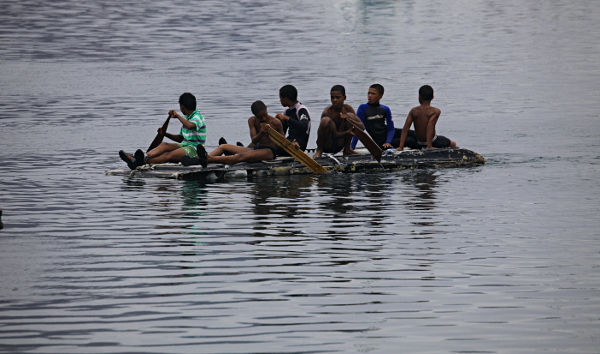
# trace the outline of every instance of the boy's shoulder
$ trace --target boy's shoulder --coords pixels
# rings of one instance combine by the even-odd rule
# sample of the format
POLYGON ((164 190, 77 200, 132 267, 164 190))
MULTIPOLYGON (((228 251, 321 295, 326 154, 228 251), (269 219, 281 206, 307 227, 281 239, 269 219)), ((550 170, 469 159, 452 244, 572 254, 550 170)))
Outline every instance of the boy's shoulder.
POLYGON ((410 111, 410 114, 414 116, 421 116, 426 117, 424 116, 430 117, 434 115, 442 113, 440 112, 442 111, 438 108, 430 105, 425 106, 425 105, 414 106, 410 111))
POLYGON ((267 123, 271 125, 280 126, 282 126, 282 124, 280 120, 270 115, 268 115, 267 118, 267 123))
POLYGON ((195 110, 192 112, 187 116, 185 116, 188 120, 194 118, 198 118, 202 117, 202 113, 201 115, 200 110, 195 110))

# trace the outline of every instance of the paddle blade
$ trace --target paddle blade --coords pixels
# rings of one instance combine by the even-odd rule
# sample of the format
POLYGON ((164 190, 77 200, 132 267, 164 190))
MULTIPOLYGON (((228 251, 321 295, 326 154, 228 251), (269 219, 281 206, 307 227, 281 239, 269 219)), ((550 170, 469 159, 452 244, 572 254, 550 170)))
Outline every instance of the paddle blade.
MULTIPOLYGON (((147 152, 155 148, 162 143, 163 140, 165 135, 162 133, 157 133, 156 137, 154 139, 147 150, 147 152)), ((166 130, 168 127, 169 121, 171 117, 171 115, 169 115, 162 127, 162 132, 166 132, 166 130)))
POLYGON ((372 139, 370 135, 351 122, 350 123, 354 126, 353 133, 361 142, 378 162, 381 162, 382 154, 382 150, 376 142, 372 139))
POLYGON ((288 140, 282 135, 274 129, 269 129, 268 134, 271 140, 281 147, 298 161, 300 162, 308 168, 314 173, 323 173, 328 171, 325 168, 301 150, 296 150, 293 143, 288 140))

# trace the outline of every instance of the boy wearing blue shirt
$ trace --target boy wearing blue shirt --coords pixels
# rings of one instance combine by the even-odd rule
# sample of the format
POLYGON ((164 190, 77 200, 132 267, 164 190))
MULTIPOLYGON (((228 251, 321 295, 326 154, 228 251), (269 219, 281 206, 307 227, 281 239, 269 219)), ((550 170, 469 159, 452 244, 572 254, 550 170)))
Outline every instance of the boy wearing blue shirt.
MULTIPOLYGON (((382 85, 378 84, 372 84, 368 91, 368 102, 359 106, 356 114, 365 126, 366 130, 376 143, 383 149, 387 149, 392 148, 392 142, 395 132, 394 124, 392 118, 391 110, 386 106, 379 103, 384 93, 384 89, 382 85)), ((358 137, 353 137, 350 147, 354 149, 358 141, 358 137)))

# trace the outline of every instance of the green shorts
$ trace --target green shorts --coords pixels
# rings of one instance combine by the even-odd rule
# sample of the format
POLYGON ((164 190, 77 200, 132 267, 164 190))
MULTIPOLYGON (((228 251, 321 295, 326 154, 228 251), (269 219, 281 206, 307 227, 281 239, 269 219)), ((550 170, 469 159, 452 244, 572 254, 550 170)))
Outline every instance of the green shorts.
POLYGON ((185 152, 187 156, 192 157, 198 157, 196 146, 186 145, 179 144, 179 145, 185 152))

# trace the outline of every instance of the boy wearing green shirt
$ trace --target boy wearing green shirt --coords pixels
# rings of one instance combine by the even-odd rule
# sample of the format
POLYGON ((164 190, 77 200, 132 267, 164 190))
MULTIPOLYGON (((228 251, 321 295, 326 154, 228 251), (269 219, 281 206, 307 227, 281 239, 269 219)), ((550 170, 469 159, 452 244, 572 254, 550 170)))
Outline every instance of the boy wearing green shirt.
POLYGON ((169 110, 169 116, 176 118, 182 123, 182 127, 178 135, 168 133, 160 127, 157 131, 177 143, 173 143, 163 142, 155 148, 149 151, 145 155, 141 148, 137 150, 134 155, 129 154, 123 151, 119 151, 119 155, 127 164, 130 169, 135 169, 139 166, 149 163, 155 164, 169 162, 180 162, 183 156, 197 157, 197 145, 205 145, 206 141, 206 126, 204 117, 196 107, 196 97, 190 93, 184 93, 179 97, 180 110, 184 116, 180 115, 174 110, 169 110))

